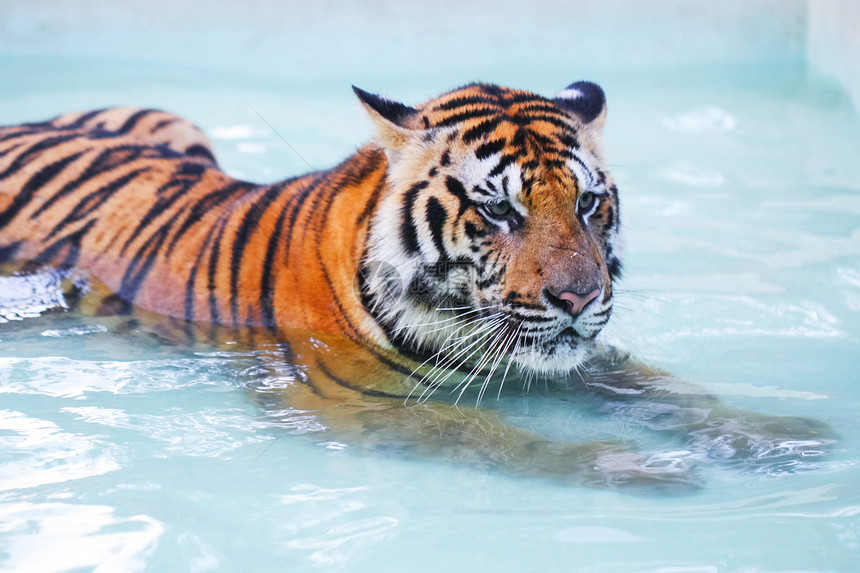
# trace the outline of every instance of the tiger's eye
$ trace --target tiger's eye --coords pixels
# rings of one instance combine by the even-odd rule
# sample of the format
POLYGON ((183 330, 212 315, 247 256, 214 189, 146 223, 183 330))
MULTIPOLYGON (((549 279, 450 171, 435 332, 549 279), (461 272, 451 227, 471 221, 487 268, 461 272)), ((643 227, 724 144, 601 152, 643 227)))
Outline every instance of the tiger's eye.
POLYGON ((507 201, 502 201, 500 202, 487 204, 486 208, 490 214, 499 217, 503 217, 507 215, 511 212, 512 208, 511 204, 507 201))
POLYGON ((578 209, 580 213, 588 212, 595 203, 596 199, 595 193, 590 192, 586 191, 581 193, 578 201, 578 209))

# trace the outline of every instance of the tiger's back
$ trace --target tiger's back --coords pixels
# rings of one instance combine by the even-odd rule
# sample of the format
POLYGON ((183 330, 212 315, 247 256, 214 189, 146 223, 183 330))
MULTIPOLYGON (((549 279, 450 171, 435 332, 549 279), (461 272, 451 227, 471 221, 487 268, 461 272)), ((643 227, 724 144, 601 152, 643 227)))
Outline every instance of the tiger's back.
POLYGON ((344 325, 329 312, 296 313, 295 308, 328 308, 335 289, 343 291, 339 296, 349 296, 361 247, 348 240, 337 245, 352 257, 339 284, 319 289, 300 288, 316 273, 322 285, 333 273, 311 263, 319 258, 319 245, 332 209, 348 217, 356 215, 355 204, 362 208, 361 193, 351 193, 349 205, 321 204, 347 184, 368 184, 352 172, 380 166, 379 158, 369 151, 352 159, 355 166, 337 177, 326 177, 325 171, 270 185, 258 185, 235 180, 218 169, 207 138, 192 124, 160 111, 118 108, 85 114, 70 114, 45 123, 4 128, 0 133, 0 256, 84 269, 106 285, 122 303, 180 319, 244 326, 315 328, 324 331, 341 331, 344 325), (302 222, 301 232, 290 234, 299 218, 302 222), (293 293, 289 299, 275 296, 275 291, 293 293))

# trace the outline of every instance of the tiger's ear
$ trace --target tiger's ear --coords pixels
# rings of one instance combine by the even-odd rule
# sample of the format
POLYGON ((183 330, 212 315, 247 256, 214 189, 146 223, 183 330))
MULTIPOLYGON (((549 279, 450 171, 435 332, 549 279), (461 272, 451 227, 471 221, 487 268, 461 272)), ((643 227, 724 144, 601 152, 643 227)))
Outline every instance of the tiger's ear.
POLYGON ((374 123, 380 140, 389 152, 397 152, 409 142, 420 136, 421 131, 414 126, 420 111, 403 104, 378 95, 372 94, 354 86, 352 86, 355 93, 365 108, 374 123))
POLYGON ((587 126, 591 127, 598 131, 602 129, 606 115, 606 101, 605 94, 601 87, 591 82, 579 81, 570 85, 555 96, 553 102, 587 126))

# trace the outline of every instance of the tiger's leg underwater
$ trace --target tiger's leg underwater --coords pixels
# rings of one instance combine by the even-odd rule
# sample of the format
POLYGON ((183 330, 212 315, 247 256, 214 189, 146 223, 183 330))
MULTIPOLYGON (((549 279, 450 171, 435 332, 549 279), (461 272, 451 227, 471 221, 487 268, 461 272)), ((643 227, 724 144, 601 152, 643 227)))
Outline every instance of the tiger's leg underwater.
POLYGON ((603 397, 605 401, 599 410, 617 418, 631 420, 653 431, 669 433, 684 440, 692 455, 752 469, 783 463, 788 466, 796 465, 798 460, 813 461, 829 452, 839 437, 828 424, 814 419, 791 416, 774 416, 730 406, 700 386, 638 361, 627 353, 612 347, 600 346, 593 354, 587 367, 578 375, 571 377, 572 386, 603 397))
POLYGON ((354 449, 418 459, 435 459, 508 475, 546 479, 563 484, 644 492, 687 493, 701 484, 691 467, 635 451, 630 443, 617 441, 574 442, 555 439, 507 422, 504 414, 484 404, 479 407, 451 404, 436 399, 423 401, 408 398, 417 380, 408 376, 409 371, 381 364, 389 359, 398 360, 397 356, 370 356, 373 352, 349 339, 329 336, 306 336, 296 333, 290 337, 290 362, 298 366, 289 383, 273 386, 268 376, 257 390, 259 404, 276 417, 297 413, 314 415, 325 427, 322 442, 339 441, 354 449))

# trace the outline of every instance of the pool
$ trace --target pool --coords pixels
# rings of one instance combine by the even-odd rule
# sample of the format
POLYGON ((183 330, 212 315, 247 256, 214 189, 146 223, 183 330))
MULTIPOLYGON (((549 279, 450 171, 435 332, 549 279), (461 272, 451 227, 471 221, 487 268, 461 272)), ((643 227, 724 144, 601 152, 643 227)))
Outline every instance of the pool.
MULTIPOLYGON (((841 437, 831 455, 745 469, 701 461, 702 488, 686 496, 638 495, 498 475, 435 461, 369 454, 331 437, 313 415, 279 415, 261 408, 255 396, 259 385, 290 381, 288 369, 262 369, 252 353, 168 344, 144 329, 120 330, 112 320, 49 311, 50 276, 8 286, 0 334, 0 569, 18 571, 113 570, 182 571, 586 571, 590 572, 853 571, 860 558, 860 468, 857 375, 860 332, 860 120, 841 89, 795 63, 728 65, 718 62, 689 68, 594 71, 610 100, 605 144, 621 194, 626 229, 625 272, 614 317, 603 338, 673 373, 701 384, 732 405, 775 415, 805 416, 829 423, 841 437)), ((175 64, 111 58, 0 53, 0 70, 20 80, 0 91, 0 124, 41 119, 59 112, 121 103, 163 107, 190 117, 212 136, 222 165, 237 177, 265 182, 336 163, 368 137, 371 131, 349 86, 376 76, 300 81, 175 64)), ((633 416, 600 414, 594 402, 558 387, 538 385, 527 392, 510 387, 497 405, 521 425, 562 436, 634 440, 647 450, 685 457, 685 444, 657 436, 633 416)), ((436 73, 430 79, 388 77, 364 87, 414 102, 462 83, 457 74, 436 73)), ((516 68, 497 81, 550 94, 577 79, 569 70, 516 68)))

